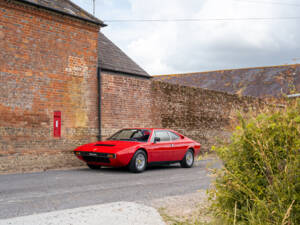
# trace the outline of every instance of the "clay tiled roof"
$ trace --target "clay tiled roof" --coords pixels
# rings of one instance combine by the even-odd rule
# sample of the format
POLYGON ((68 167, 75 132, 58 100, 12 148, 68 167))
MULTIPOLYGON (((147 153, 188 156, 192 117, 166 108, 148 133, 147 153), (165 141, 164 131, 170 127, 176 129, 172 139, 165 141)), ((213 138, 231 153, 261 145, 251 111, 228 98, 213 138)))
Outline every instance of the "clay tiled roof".
POLYGON ((84 10, 69 0, 16 0, 18 1, 26 3, 51 10, 65 14, 85 20, 98 24, 102 26, 106 26, 103 22, 84 10))
POLYGON ((238 94, 242 96, 267 97, 278 97, 282 96, 282 93, 289 94, 292 88, 296 88, 296 92, 300 92, 300 63, 295 65, 252 68, 241 69, 225 70, 184 74, 179 74, 159 76, 154 76, 154 79, 170 83, 201 88, 225 92, 233 94, 238 94))
POLYGON ((131 59, 119 48, 102 33, 100 31, 98 41, 99 39, 98 48, 98 58, 101 70, 106 70, 118 72, 140 76, 150 78, 151 76, 131 59))

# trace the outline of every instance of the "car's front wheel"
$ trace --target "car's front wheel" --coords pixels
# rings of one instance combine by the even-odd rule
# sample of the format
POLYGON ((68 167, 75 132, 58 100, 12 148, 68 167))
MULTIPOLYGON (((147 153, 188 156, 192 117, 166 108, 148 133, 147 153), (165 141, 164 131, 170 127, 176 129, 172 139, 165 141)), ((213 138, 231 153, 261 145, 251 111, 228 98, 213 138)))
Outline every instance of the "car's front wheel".
POLYGON ((142 150, 138 150, 134 155, 131 160, 129 165, 129 169, 131 172, 138 173, 142 172, 146 169, 147 163, 147 157, 146 153, 142 150))
POLYGON ((97 170, 101 169, 101 167, 102 166, 98 165, 87 164, 87 165, 90 169, 97 170))
POLYGON ((193 166, 194 162, 194 154, 192 150, 190 148, 186 153, 182 161, 180 162, 181 166, 181 167, 186 168, 191 168, 193 166))

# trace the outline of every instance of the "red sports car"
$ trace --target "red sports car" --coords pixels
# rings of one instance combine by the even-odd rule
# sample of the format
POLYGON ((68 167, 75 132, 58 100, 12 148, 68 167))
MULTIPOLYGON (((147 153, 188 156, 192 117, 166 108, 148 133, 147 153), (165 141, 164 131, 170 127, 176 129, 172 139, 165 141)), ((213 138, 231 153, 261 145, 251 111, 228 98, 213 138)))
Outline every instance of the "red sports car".
POLYGON ((103 166, 119 167, 128 166, 130 171, 138 173, 144 171, 148 165, 155 164, 169 164, 179 162, 183 168, 189 168, 193 166, 195 156, 199 154, 201 145, 194 141, 172 130, 162 129, 134 128, 136 129, 122 129, 113 135, 105 141, 101 141, 80 146, 74 150, 75 155, 81 160, 83 160, 92 169, 99 169, 103 166))

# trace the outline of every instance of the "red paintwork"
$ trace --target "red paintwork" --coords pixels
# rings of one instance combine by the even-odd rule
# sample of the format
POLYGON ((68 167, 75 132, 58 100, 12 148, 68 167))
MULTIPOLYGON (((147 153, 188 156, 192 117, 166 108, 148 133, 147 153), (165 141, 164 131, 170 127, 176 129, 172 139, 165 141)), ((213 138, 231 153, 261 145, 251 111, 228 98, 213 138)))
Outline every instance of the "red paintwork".
POLYGON ((61 137, 61 112, 59 111, 55 111, 54 113, 53 128, 53 133, 54 137, 61 137))
MULTIPOLYGON (((80 146, 74 150, 74 152, 78 151, 83 152, 110 153, 116 154, 116 158, 111 158, 109 163, 89 162, 89 164, 108 166, 117 167, 127 166, 134 154, 137 150, 142 149, 146 151, 148 159, 148 163, 156 162, 179 161, 183 159, 185 154, 188 149, 193 148, 195 156, 199 154, 201 146, 200 144, 182 135, 175 131, 169 129, 135 128, 131 129, 146 129, 151 131, 151 134, 147 142, 116 141, 115 140, 101 141, 80 146), (163 142, 151 143, 151 138, 155 130, 167 130, 175 133, 181 137, 181 139, 173 141, 163 142), (94 146, 97 144, 102 144, 115 145, 113 146, 94 146)), ((80 159, 84 161, 81 156, 76 156, 80 159)))

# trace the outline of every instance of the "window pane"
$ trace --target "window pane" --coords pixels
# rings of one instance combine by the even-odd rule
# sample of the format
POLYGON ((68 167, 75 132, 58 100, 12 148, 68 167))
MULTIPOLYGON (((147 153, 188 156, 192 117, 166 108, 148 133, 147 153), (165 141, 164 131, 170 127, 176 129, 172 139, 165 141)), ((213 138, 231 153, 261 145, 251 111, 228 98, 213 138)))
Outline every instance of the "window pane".
POLYGON ((160 141, 170 141, 170 136, 169 136, 167 131, 156 131, 156 135, 155 136, 160 138, 160 141))
POLYGON ((151 132, 149 131, 151 130, 140 130, 134 134, 132 138, 133 138, 138 141, 145 142, 147 142, 149 138, 151 132))
POLYGON ((170 135, 172 140, 176 140, 181 139, 179 138, 181 137, 176 134, 172 132, 169 132, 170 135))
POLYGON ((124 139, 130 139, 132 135, 136 132, 138 131, 135 130, 122 130, 120 131, 115 135, 111 138, 113 138, 117 140, 124 139))
POLYGON ((128 141, 132 141, 147 142, 150 135, 151 130, 149 130, 131 129, 126 129, 118 131, 116 134, 107 139, 110 140, 117 140, 128 141))

